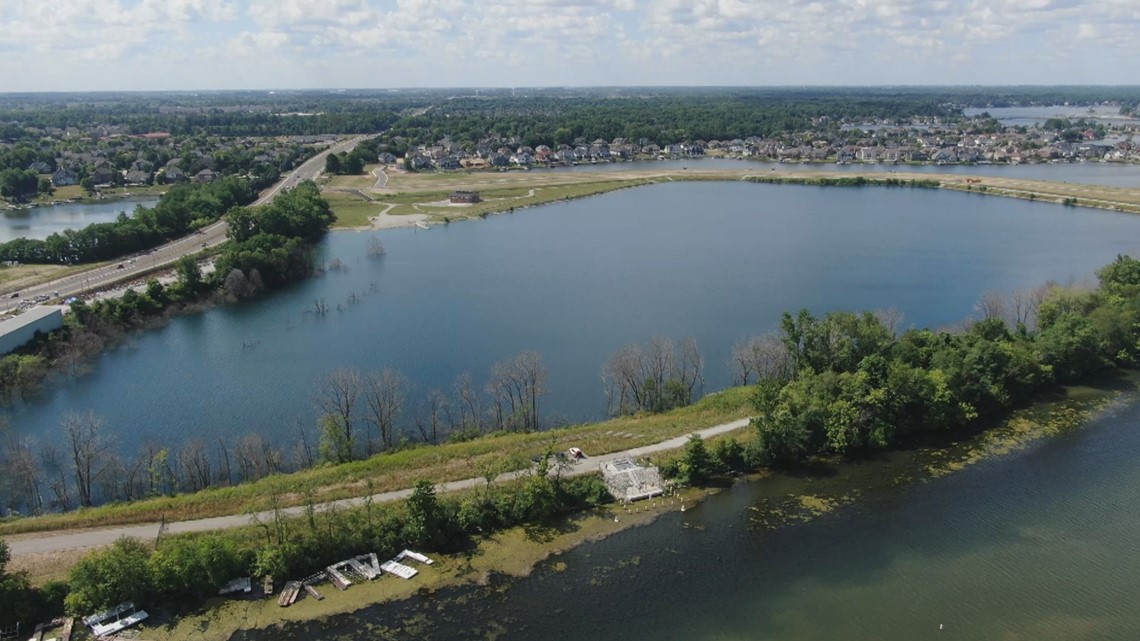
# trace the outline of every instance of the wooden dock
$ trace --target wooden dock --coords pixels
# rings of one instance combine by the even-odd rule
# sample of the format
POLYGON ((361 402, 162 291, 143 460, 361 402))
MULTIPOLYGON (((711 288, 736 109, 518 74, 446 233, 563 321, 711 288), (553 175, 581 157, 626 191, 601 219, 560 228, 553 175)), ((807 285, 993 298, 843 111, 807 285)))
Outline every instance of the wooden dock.
POLYGON ((287 607, 293 604, 296 600, 301 588, 301 584, 296 581, 290 581, 284 586, 278 599, 278 605, 282 607, 287 607))
POLYGON ((323 600, 324 597, 312 586, 308 584, 304 584, 304 588, 307 593, 317 600, 323 600))
POLYGON ((353 583, 337 570, 336 566, 329 566, 325 569, 331 583, 340 590, 346 590, 353 583))

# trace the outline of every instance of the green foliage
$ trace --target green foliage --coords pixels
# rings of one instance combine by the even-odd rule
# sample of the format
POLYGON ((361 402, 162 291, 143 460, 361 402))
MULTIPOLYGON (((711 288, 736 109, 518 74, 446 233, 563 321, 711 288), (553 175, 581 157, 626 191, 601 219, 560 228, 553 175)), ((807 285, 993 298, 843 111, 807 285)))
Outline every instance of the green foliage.
POLYGON ((700 485, 709 479, 715 472, 716 463, 701 437, 693 433, 686 444, 679 462, 677 478, 681 483, 692 485, 700 485))
POLYGON ((25 626, 28 631, 34 623, 62 614, 62 600, 67 588, 56 582, 49 583, 41 589, 37 589, 31 585, 25 572, 7 572, 7 566, 10 560, 10 550, 6 542, 0 538, 0 607, 0 630, 10 628, 18 624, 25 626))
POLYGON ((149 558, 148 567, 150 582, 156 592, 167 597, 174 598, 185 596, 206 596, 214 594, 229 580, 246 572, 249 564, 244 562, 231 541, 214 536, 206 536, 199 539, 177 538, 168 540, 149 558))
POLYGON ((21 238, 0 244, 0 260, 12 260, 24 263, 77 264, 113 259, 157 246, 171 239, 184 236, 195 228, 218 219, 232 207, 252 202, 257 196, 248 180, 231 177, 213 183, 175 186, 168 191, 153 208, 137 207, 131 216, 120 216, 117 221, 93 224, 78 230, 68 230, 53 234, 44 240, 21 238))
POLYGON ((107 549, 94 552, 83 558, 70 570, 69 583, 71 590, 64 602, 69 613, 83 615, 114 606, 128 600, 140 605, 151 602, 153 596, 149 562, 151 551, 137 539, 122 537, 107 549))

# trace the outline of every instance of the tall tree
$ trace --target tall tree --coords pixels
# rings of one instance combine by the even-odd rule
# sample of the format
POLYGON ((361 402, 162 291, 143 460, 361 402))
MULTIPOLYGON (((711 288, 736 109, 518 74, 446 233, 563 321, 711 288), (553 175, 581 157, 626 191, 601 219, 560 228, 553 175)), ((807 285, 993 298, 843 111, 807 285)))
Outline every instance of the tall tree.
POLYGON ((89 507, 93 502, 92 490, 93 482, 105 463, 104 458, 113 445, 112 439, 105 429, 105 421, 89 410, 86 414, 70 413, 64 417, 61 424, 67 439, 77 488, 82 506, 89 507))

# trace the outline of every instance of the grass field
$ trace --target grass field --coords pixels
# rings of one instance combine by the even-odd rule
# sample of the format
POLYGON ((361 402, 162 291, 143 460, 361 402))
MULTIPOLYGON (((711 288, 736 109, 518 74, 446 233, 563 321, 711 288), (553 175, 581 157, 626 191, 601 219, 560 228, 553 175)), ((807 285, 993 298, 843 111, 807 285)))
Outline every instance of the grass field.
MULTIPOLYGON (((818 179, 854 178, 860 174, 821 171, 817 172, 760 171, 744 168, 721 170, 654 170, 558 172, 543 169, 507 171, 468 170, 414 173, 391 169, 386 189, 374 189, 374 176, 336 177, 328 182, 325 193, 338 216, 337 227, 365 227, 371 224, 369 218, 383 211, 390 215, 421 214, 436 222, 449 222, 563 200, 599 194, 623 188, 671 181, 738 181, 753 177, 774 181, 810 181, 818 179), (475 205, 453 206, 446 202, 450 194, 457 190, 479 191, 484 201, 475 205)), ((1105 209, 1140 213, 1140 189, 1134 189, 1033 180, 945 174, 923 174, 900 171, 891 174, 876 172, 861 175, 873 184, 889 178, 904 181, 936 181, 941 188, 1105 209)))
POLYGON ((184 520, 270 509, 276 497, 281 507, 303 504, 310 499, 320 502, 412 487, 419 478, 437 483, 502 473, 527 467, 531 457, 542 454, 548 446, 560 451, 576 445, 589 454, 601 454, 646 445, 750 415, 752 394, 748 388, 733 388, 705 398, 695 405, 659 415, 628 417, 534 433, 497 433, 467 442, 418 447, 377 455, 361 461, 269 477, 253 483, 178 496, 149 499, 128 504, 103 506, 76 512, 18 519, 0 524, 0 535, 148 522, 184 520))

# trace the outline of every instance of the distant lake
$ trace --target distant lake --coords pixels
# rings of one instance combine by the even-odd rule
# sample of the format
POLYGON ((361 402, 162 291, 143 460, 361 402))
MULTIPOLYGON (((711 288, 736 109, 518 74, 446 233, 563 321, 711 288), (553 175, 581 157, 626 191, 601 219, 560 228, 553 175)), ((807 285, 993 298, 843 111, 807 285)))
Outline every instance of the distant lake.
POLYGON ((56 439, 63 414, 91 409, 120 434, 120 448, 132 453, 147 436, 172 445, 194 436, 210 441, 257 431, 292 444, 298 423, 314 424, 314 389, 327 372, 339 367, 398 368, 416 385, 416 399, 432 388, 449 391, 459 373, 471 372, 481 389, 490 366, 527 349, 541 352, 551 375, 540 413, 550 422, 600 419, 606 411, 599 368, 616 349, 660 335, 696 338, 706 358, 706 390, 729 385, 728 356, 735 340, 775 329, 783 311, 899 308, 911 325, 941 327, 969 316, 982 291, 1033 288, 1051 279, 1064 283, 1083 281, 1119 253, 1140 253, 1140 218, 1132 215, 948 191, 695 182, 660 184, 433 228, 331 233, 318 250, 324 263, 339 258, 347 267, 258 300, 176 319, 164 328, 141 333, 96 359, 91 374, 49 387, 41 397, 11 411, 10 422, 21 433, 56 439), (380 261, 369 260, 366 247, 374 237, 382 239, 388 254, 380 261), (307 313, 322 298, 332 311, 324 318, 307 313))
POLYGON ((1100 119, 1108 119, 1107 122, 1138 124, 1140 119, 1122 117, 1119 112, 1119 107, 1097 105, 1093 106, 1052 105, 1054 106, 1019 107, 969 108, 962 110, 965 117, 974 117, 987 112, 1005 126, 1034 126, 1040 124, 1051 118, 1060 118, 1077 119, 1081 118, 1100 119))
POLYGON ((158 198, 124 199, 86 203, 66 203, 55 205, 45 205, 19 210, 0 210, 0 242, 5 242, 17 238, 45 239, 52 234, 69 229, 79 229, 94 223, 110 222, 116 219, 121 212, 126 212, 129 216, 137 206, 151 207, 158 202, 158 198))
POLYGON ((729 169, 769 171, 844 172, 859 174, 901 172, 957 174, 1018 178, 1125 187, 1140 187, 1140 165, 1116 163, 1056 163, 1009 165, 1005 164, 987 165, 941 165, 925 164, 915 165, 859 164, 838 165, 834 163, 781 163, 711 157, 707 158, 652 160, 612 163, 588 164, 548 169, 534 169, 530 171, 609 171, 658 170, 679 171, 686 168, 699 169, 729 169))

